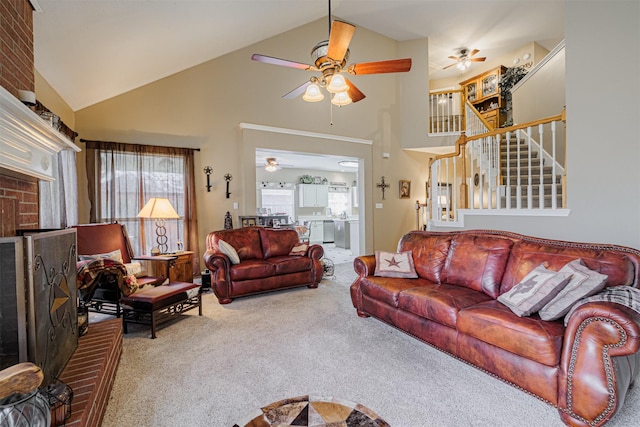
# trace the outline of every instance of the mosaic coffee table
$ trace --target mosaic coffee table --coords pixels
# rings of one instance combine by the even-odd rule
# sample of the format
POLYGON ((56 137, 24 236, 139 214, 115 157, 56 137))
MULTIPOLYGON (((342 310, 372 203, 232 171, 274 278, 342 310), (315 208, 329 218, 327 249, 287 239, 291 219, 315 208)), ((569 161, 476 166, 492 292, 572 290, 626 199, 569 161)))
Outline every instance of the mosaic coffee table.
POLYGON ((289 426, 322 427, 326 426, 337 427, 391 427, 372 411, 362 405, 341 399, 305 395, 303 396, 286 399, 270 404, 256 411, 248 416, 249 421, 239 424, 235 424, 234 427, 254 427, 289 426))

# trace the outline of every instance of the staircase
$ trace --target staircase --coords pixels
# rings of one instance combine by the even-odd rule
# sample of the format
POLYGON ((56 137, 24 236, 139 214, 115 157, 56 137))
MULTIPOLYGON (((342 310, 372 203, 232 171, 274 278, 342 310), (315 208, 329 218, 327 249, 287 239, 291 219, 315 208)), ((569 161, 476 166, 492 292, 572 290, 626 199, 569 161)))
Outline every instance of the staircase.
POLYGON ((500 147, 500 158, 501 184, 505 189, 501 203, 501 208, 510 208, 533 209, 540 208, 540 190, 542 189, 544 195, 543 200, 543 208, 552 208, 553 186, 556 186, 556 207, 562 207, 562 181, 560 175, 556 175, 554 179, 552 166, 545 166, 545 162, 540 157, 538 151, 532 149, 529 157, 529 145, 518 141, 514 134, 508 142, 503 142, 500 147), (518 191, 518 174, 520 178, 520 195, 518 191), (529 192, 532 197, 529 206, 529 192), (510 207, 506 204, 510 197, 510 207), (521 201, 518 206, 518 197, 521 201))

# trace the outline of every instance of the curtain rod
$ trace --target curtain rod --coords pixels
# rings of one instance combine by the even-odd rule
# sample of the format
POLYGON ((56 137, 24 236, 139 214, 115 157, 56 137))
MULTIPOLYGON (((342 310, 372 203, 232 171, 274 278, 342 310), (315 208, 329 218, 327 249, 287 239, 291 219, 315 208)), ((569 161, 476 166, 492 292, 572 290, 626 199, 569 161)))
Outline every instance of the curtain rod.
MULTIPOLYGON (((133 144, 131 143, 124 143, 112 141, 106 142, 108 141, 89 140, 81 138, 79 142, 85 143, 89 142, 104 143, 109 143, 128 144, 133 144)), ((179 147, 168 147, 162 146, 160 147, 171 148, 180 148, 189 149, 195 151, 201 151, 200 148, 179 147)), ((140 145, 146 145, 144 144, 137 144, 140 145)))

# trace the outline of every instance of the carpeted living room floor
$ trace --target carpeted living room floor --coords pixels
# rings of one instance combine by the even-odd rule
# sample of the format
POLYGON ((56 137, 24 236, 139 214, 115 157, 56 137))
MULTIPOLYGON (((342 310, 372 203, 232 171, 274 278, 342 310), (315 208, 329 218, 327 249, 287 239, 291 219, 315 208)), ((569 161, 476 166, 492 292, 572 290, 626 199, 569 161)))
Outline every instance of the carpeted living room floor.
MULTIPOLYGON (((540 401, 377 320, 359 318, 351 304, 349 286, 355 277, 351 262, 335 265, 335 279, 322 281, 318 289, 300 288, 238 299, 227 305, 219 305, 212 293, 204 294, 202 318, 193 310, 175 322, 164 325, 159 329, 157 339, 151 340, 148 328, 133 324, 124 339, 121 361, 102 426, 232 426, 243 421, 258 408, 286 398, 310 394, 344 399, 365 405, 394 427, 447 426, 563 426, 556 410, 540 401)), ((608 425, 615 427, 634 427, 640 417, 640 393, 636 387, 628 394, 625 406, 608 425)))

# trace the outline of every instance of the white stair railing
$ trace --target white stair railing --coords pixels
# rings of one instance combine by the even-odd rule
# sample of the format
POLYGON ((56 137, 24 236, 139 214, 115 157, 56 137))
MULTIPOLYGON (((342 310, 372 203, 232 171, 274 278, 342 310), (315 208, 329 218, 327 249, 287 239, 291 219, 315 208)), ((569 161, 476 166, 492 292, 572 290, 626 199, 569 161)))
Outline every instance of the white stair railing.
MULTIPOLYGON (((471 136, 463 134, 456 143, 456 152, 436 157, 430 168, 430 188, 427 206, 430 221, 437 225, 455 225, 460 219, 460 208, 470 211, 483 210, 511 210, 516 211, 531 210, 560 209, 565 207, 564 168, 564 112, 559 115, 517 126, 493 130, 471 136)), ((474 122, 474 114, 468 114, 467 124, 474 122)))

